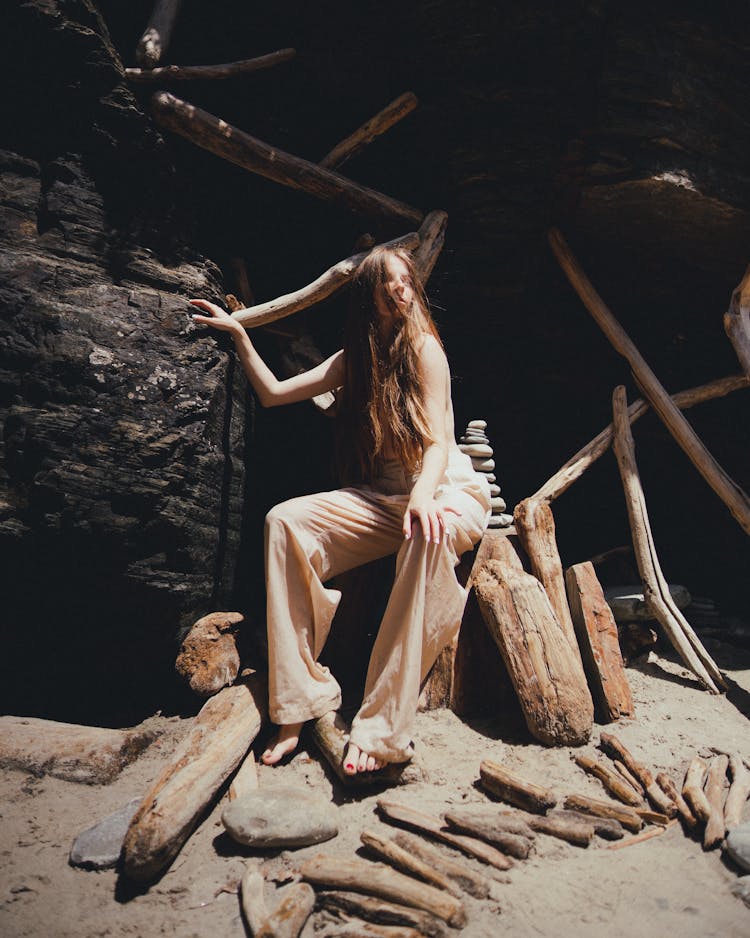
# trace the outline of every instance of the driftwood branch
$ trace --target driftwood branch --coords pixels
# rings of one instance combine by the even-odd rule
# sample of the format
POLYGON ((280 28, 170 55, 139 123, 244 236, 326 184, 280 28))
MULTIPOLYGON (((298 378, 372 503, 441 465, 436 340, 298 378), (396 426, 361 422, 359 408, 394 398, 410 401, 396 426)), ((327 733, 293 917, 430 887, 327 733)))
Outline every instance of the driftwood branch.
MULTIPOLYGON (((595 462, 610 449, 614 435, 614 425, 610 424, 576 453, 531 497, 537 499, 552 501, 564 493, 595 462)), ((724 396, 738 390, 750 387, 750 377, 743 375, 735 375, 719 379, 700 386, 684 390, 672 396, 673 403, 682 410, 724 396)), ((628 407, 628 418, 631 425, 649 410, 649 403, 640 397, 628 407)))
POLYGON ((632 806, 640 806, 643 802, 641 796, 620 776, 608 767, 605 763, 583 754, 574 756, 574 760, 577 765, 589 774, 599 779, 606 790, 624 804, 632 806))
POLYGON ((649 840, 653 838, 661 835, 676 823, 676 819, 671 819, 665 826, 655 827, 641 833, 630 838, 625 839, 615 843, 607 845, 606 849, 611 850, 619 849, 649 840))
POLYGON ((517 820, 509 819, 509 823, 504 823, 501 815, 491 805, 462 805, 445 812, 445 820, 452 828, 483 840, 499 848, 502 852, 518 859, 526 859, 531 851, 534 835, 532 829, 526 823, 519 825, 517 820))
POLYGON ((391 866, 404 873, 445 891, 458 899, 461 895, 461 890, 444 875, 422 859, 412 854, 409 850, 393 841, 374 832, 365 830, 360 835, 360 839, 363 845, 379 859, 383 860, 391 866))
POLYGON ((268 917, 269 913, 265 900, 264 889, 264 878, 256 862, 248 862, 241 880, 240 889, 241 908, 252 936, 256 938, 268 917))
POLYGON ((418 105, 418 99, 413 93, 407 92, 398 97, 337 145, 324 157, 319 161, 319 165, 325 168, 334 169, 338 168, 360 151, 369 143, 384 133, 414 110, 418 105))
POLYGON ((482 786, 493 795, 515 806, 534 812, 543 813, 548 809, 555 806, 558 800, 556 794, 551 790, 522 778, 511 772, 501 764, 488 759, 480 764, 480 777, 482 786))
POLYGON ((145 68, 154 68, 162 58, 168 47, 170 42, 175 22, 183 0, 156 0, 152 13, 147 26, 138 43, 136 50, 136 61, 145 68))
POLYGON ((184 137, 193 143, 236 165, 283 185, 304 191, 316 197, 340 204, 346 208, 377 217, 395 218, 420 225, 424 214, 413 207, 354 182, 347 178, 294 155, 289 154, 242 131, 210 113, 167 92, 157 92, 152 99, 152 114, 160 125, 184 137))
POLYGON ((420 243, 413 254, 414 263, 418 274, 423 285, 427 283, 436 263, 444 243, 448 217, 447 213, 441 210, 434 210, 427 215, 419 230, 420 243))
POLYGON ((624 386, 618 386, 613 393, 613 410, 615 430, 614 448, 622 480, 637 563, 643 583, 645 600, 651 615, 659 621, 671 642, 687 666, 710 692, 718 694, 718 686, 725 687, 721 672, 679 610, 673 600, 659 563, 653 539, 644 495, 635 459, 634 443, 626 415, 627 407, 624 386))
POLYGON ((315 892, 307 883, 296 883, 286 888, 283 896, 275 909, 264 921, 254 938, 298 938, 315 906, 315 892))
POLYGON ((640 831, 643 826, 643 820, 633 808, 612 802, 595 799, 582 795, 567 795, 564 802, 564 808, 606 819, 613 819, 629 830, 636 832, 640 831))
MULTIPOLYGON (((371 251, 367 250, 346 258, 330 268, 310 284, 292 293, 281 296, 265 303, 237 311, 232 314, 245 328, 251 328, 273 322, 316 304, 329 296, 351 280, 360 265, 371 251)), ((384 247, 411 249, 419 243, 419 235, 414 232, 385 243, 384 247)))
POLYGON ((746 271, 741 282, 732 294, 729 307, 723 318, 725 331, 733 346, 746 376, 750 377, 750 265, 746 271))
POLYGON ((657 783, 665 793, 676 805, 679 815, 688 827, 696 827, 697 820, 675 783, 665 772, 659 772, 656 777, 657 783))
POLYGON ((658 810, 664 813, 669 817, 673 817, 676 813, 676 806, 666 794, 658 787, 650 770, 638 761, 634 757, 619 739, 613 735, 603 732, 600 736, 600 748, 613 758, 619 758, 642 785, 649 800, 658 810))
POLYGON ((171 65, 152 68, 125 68, 125 75, 127 79, 138 82, 157 82, 164 84, 174 81, 197 80, 209 79, 213 80, 230 78, 266 69, 290 60, 295 56, 296 52, 294 48, 285 48, 259 57, 214 65, 188 66, 171 65))
POLYGON ((420 934, 432 938, 447 938, 448 932, 446 925, 439 919, 426 912, 403 905, 398 905, 353 892, 333 891, 325 891, 318 894, 318 905, 322 908, 338 913, 349 914, 374 923, 389 926, 404 926, 414 928, 420 934))
POLYGON ((395 843, 426 863, 449 879, 462 889, 476 898, 484 899, 497 897, 498 880, 489 878, 475 871, 463 863, 445 856, 443 852, 425 842, 421 837, 399 830, 394 835, 393 839, 395 843))
POLYGON ((549 237, 553 252, 572 285, 593 317, 617 352, 627 360, 642 391, 668 430, 709 485, 723 501, 743 529, 750 535, 750 498, 728 475, 710 453, 670 397, 635 345, 600 297, 580 266, 560 232, 552 228, 549 237))
POLYGON ((727 832, 742 823, 742 815, 750 790, 750 774, 747 770, 739 753, 733 753, 729 758, 729 765, 732 781, 724 807, 725 825, 727 832))
POLYGON ((708 770, 705 788, 705 794, 711 810, 704 832, 703 846, 705 850, 712 849, 717 846, 723 841, 726 831, 724 813, 724 785, 729 758, 725 755, 717 755, 712 760, 708 770))
POLYGON ((703 789, 703 785, 707 770, 707 764, 696 755, 691 762, 686 772, 682 790, 683 797, 689 805, 696 818, 703 822, 707 822, 711 814, 711 806, 707 799, 703 789))

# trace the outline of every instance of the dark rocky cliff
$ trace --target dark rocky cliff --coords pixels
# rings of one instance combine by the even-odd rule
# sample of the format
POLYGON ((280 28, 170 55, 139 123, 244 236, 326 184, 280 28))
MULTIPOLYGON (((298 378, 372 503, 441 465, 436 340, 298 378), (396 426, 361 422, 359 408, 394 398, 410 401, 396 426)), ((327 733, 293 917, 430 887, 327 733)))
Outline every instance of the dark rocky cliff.
MULTIPOLYGON (((2 346, 0 393, 5 448, 1 476, 7 660, 19 679, 4 686, 14 711, 47 713, 65 698, 68 715, 82 714, 89 699, 114 714, 116 698, 134 692, 138 711, 167 699, 174 634, 197 613, 229 605, 257 613, 263 593, 259 543, 263 513, 274 501, 328 482, 329 424, 305 405, 256 415, 245 457, 245 388, 222 344, 190 327, 183 297, 219 294, 228 255, 243 254, 259 301, 295 289, 344 256, 363 229, 381 238, 401 233, 249 176, 178 139, 161 137, 148 118, 148 92, 124 84, 118 53, 129 65, 151 1, 38 0, 13 8, 7 66, 14 92, 3 99, 2 346)), ((430 286, 451 361, 458 422, 484 415, 500 461, 499 478, 510 505, 527 495, 608 421, 612 385, 633 382, 551 260, 545 235, 551 222, 563 228, 592 279, 672 392, 739 370, 720 318, 750 256, 748 11, 742 3, 549 2, 279 3, 266 11, 231 0, 208 5, 186 0, 168 61, 194 64, 243 58, 291 45, 299 51, 293 63, 238 81, 181 85, 177 93, 286 150, 317 160, 352 129, 405 89, 420 96, 420 109, 344 169, 353 178, 424 208, 450 212, 448 241, 430 286)), ((654 419, 646 418, 635 432, 639 458, 665 572, 735 612, 746 613, 747 539, 654 419)), ((555 505, 564 562, 574 562, 629 540, 614 461, 607 457, 555 505)), ((711 450, 741 485, 749 487, 747 391, 689 415, 711 450)), ((341 303, 333 301, 298 317, 325 352, 336 347, 341 303)), ((263 351, 279 367, 275 339, 259 336, 263 351)))

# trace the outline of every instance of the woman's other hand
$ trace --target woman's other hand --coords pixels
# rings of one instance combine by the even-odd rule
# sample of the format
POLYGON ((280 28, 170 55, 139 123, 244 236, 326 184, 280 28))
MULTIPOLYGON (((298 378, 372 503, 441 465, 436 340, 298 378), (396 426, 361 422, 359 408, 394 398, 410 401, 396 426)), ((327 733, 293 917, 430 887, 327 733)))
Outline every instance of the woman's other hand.
POLYGON ((245 331, 243 326, 229 314, 217 305, 206 300, 200 299, 190 299, 189 303, 194 307, 205 311, 211 315, 193 314, 192 318, 196 322, 213 327, 220 330, 238 334, 245 331))
POLYGON ((413 523, 418 523, 426 542, 440 543, 444 537, 449 535, 446 514, 450 513, 460 515, 459 511, 450 507, 443 508, 434 498, 424 499, 412 496, 405 511, 403 521, 403 528, 404 538, 408 540, 412 537, 413 523))

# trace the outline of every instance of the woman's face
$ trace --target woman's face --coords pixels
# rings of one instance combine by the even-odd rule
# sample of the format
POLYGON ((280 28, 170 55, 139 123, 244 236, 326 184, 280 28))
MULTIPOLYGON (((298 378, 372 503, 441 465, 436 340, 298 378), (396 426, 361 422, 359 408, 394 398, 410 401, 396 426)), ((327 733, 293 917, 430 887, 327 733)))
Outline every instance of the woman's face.
POLYGON ((385 267, 385 280, 382 288, 378 289, 375 299, 376 308, 382 320, 389 322, 393 321, 398 314, 402 315, 408 310, 413 298, 413 290, 409 270, 405 262, 399 256, 392 255, 386 258, 385 267), (397 307, 395 312, 392 303, 397 307), (387 298, 392 301, 390 304, 387 298))

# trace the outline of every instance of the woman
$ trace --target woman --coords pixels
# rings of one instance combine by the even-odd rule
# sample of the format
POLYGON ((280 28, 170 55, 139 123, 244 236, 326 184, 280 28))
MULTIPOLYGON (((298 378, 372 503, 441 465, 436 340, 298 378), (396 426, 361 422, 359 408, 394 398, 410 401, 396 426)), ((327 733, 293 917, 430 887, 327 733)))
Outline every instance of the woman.
POLYGON ((489 517, 489 487, 455 443, 448 363, 408 252, 377 247, 362 263, 354 277, 344 348, 308 372, 279 382, 256 352, 244 328, 220 308, 204 300, 189 301, 210 315, 193 315, 196 321, 231 333, 246 374, 263 407, 291 403, 338 389, 338 460, 348 488, 288 500, 269 511, 266 526, 270 716, 279 727, 278 735, 262 756, 263 763, 275 764, 296 748, 303 723, 340 707, 340 689, 329 670, 317 663, 341 595, 322 584, 348 569, 397 552, 395 581, 369 662, 363 703, 353 722, 343 768, 347 774, 377 770, 387 763, 407 761, 413 753, 411 734, 421 684, 440 651, 456 635, 467 596, 453 572, 460 555, 480 539, 489 517))

